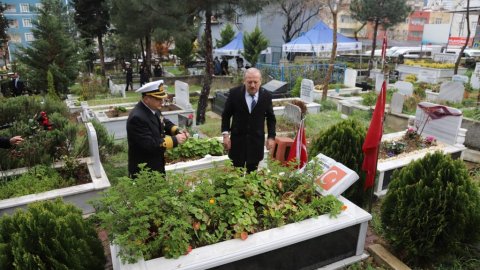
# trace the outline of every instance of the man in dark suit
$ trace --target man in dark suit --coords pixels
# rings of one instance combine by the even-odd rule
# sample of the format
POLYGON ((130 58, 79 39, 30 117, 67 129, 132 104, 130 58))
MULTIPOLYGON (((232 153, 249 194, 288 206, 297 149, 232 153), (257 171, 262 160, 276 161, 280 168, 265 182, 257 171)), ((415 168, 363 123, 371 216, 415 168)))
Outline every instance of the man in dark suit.
POLYGON ((19 76, 18 73, 14 73, 11 83, 12 84, 11 87, 13 94, 13 96, 18 96, 22 95, 25 88, 23 81, 21 81, 19 76))
POLYGON ((255 68, 251 68, 245 71, 244 78, 244 85, 231 89, 227 98, 222 116, 222 123, 221 127, 225 149, 229 151, 229 157, 232 161, 235 167, 246 167, 247 173, 256 170, 264 155, 264 149, 265 133, 264 129, 266 120, 267 126, 268 136, 266 144, 267 150, 274 146, 276 133, 275 134, 276 119, 273 110, 271 93, 266 90, 261 88, 261 72, 255 68))
POLYGON ((178 128, 169 120, 163 117, 160 111, 164 100, 168 97, 164 89, 163 80, 160 80, 148 83, 136 91, 142 94, 142 99, 130 113, 127 122, 128 158, 128 164, 129 176, 133 178, 139 171, 139 164, 146 163, 146 167, 160 172, 165 174, 165 163, 164 154, 166 150, 174 147, 185 142, 189 136, 188 132, 180 132, 178 128))
POLYGON ((125 91, 128 91, 129 85, 132 91, 133 91, 133 70, 131 66, 130 62, 125 62, 125 70, 124 70, 126 78, 126 84, 125 91))

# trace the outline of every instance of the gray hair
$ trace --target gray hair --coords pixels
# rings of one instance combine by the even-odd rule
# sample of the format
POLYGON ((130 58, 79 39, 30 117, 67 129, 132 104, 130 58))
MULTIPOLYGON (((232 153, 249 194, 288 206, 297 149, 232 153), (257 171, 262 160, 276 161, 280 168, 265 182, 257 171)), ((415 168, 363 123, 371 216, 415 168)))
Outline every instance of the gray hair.
POLYGON ((244 73, 243 79, 245 79, 247 75, 248 74, 252 74, 256 73, 261 77, 259 78, 263 77, 261 75, 261 71, 259 69, 251 67, 251 68, 246 69, 246 71, 244 73))

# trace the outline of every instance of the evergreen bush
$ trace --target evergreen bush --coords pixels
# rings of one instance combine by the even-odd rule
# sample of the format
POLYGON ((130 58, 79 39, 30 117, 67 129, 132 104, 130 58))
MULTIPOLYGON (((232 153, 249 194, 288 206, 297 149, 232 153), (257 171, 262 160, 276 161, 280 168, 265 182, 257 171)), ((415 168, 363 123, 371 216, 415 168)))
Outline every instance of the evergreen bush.
POLYGON ((31 204, 26 211, 18 211, 11 216, 5 215, 0 220, 0 269, 96 269, 103 270, 106 262, 102 245, 92 225, 82 218, 82 212, 73 206, 63 203, 59 200, 31 204))
POLYGON ((295 81, 295 83, 291 91, 290 95, 293 97, 300 97, 301 87, 301 83, 303 79, 302 77, 297 77, 295 81))
POLYGON ((459 160, 454 160, 440 152, 428 154, 422 159, 413 162, 401 170, 394 173, 386 196, 381 208, 381 218, 384 225, 385 235, 394 249, 401 251, 416 264, 420 264, 432 262, 438 262, 449 259, 448 255, 461 251, 466 243, 476 243, 480 238, 480 188, 471 179, 463 162, 459 160))
POLYGON ((363 158, 362 146, 366 135, 366 129, 357 119, 347 119, 332 126, 319 134, 318 137, 314 138, 309 148, 309 155, 313 157, 320 153, 332 158, 348 167, 359 174, 361 181, 358 181, 346 191, 345 196, 358 205, 363 205, 365 198, 365 193, 363 189, 365 174, 361 169, 363 158))

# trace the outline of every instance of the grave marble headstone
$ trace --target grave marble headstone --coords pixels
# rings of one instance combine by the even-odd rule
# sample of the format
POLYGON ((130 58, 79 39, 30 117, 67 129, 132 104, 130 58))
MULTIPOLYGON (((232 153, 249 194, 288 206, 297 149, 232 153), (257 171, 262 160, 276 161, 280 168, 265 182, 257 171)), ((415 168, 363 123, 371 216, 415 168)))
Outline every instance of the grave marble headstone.
POLYGON ((462 82, 455 82, 451 81, 449 82, 445 82, 441 84, 438 97, 438 100, 447 101, 458 103, 458 102, 462 102, 464 94, 464 90, 465 88, 462 82))
POLYGON ((88 137, 90 154, 93 161, 93 167, 94 173, 97 178, 101 177, 101 167, 99 149, 98 145, 98 141, 96 131, 91 122, 85 123, 85 124, 87 131, 87 135, 88 137))
POLYGON ((434 53, 433 56, 433 60, 434 62, 451 63, 455 63, 456 59, 457 59, 457 55, 453 54, 445 53, 434 53))
POLYGON ((189 86, 187 83, 180 81, 176 80, 175 83, 175 101, 177 105, 178 106, 183 109, 190 109, 193 107, 192 106, 189 99, 189 86))
POLYGON ((472 88, 477 89, 479 89, 480 87, 480 67, 479 62, 477 62, 475 68, 475 69, 471 76, 471 82, 472 88))
POLYGON ((109 79, 109 86, 110 94, 113 95, 120 95, 125 98, 126 97, 125 88, 123 85, 119 85, 114 83, 113 80, 109 79))
POLYGON ((397 92, 394 92, 392 96, 390 108, 392 113, 394 113, 401 114, 403 110, 403 106, 405 98, 405 95, 397 92))
POLYGON ((345 71, 344 81, 344 85, 345 85, 348 87, 356 87, 357 74, 357 70, 348 68, 345 71))
POLYGON ((459 75, 457 74, 452 76, 452 81, 454 81, 461 82, 465 84, 465 83, 469 83, 469 77, 464 75, 459 75))
POLYGON ((300 107, 291 103, 287 103, 285 107, 284 113, 283 115, 285 119, 291 122, 298 124, 300 123, 302 117, 301 116, 301 111, 300 107))
POLYGON ((437 83, 434 71, 433 73, 429 71, 424 70, 420 72, 417 79, 419 82, 436 83, 437 83))
MULTIPOLYGON (((463 117, 462 112, 455 108, 444 106, 448 111, 455 115, 446 115, 442 117, 437 119, 433 119, 426 114, 421 108, 417 106, 415 117, 415 127, 421 131, 423 127, 422 136, 424 137, 429 136, 433 136, 438 140, 445 143, 453 145, 457 142, 457 137, 462 123, 463 117), (461 114, 457 116, 455 116, 456 114, 461 114)), ((428 102, 422 102, 418 104, 428 107, 439 106, 441 105, 428 102)), ((441 113, 445 111, 442 109, 437 110, 441 113)))
POLYGON ((314 84, 312 80, 308 79, 302 79, 301 86, 301 91, 300 96, 301 100, 308 103, 313 102, 313 97, 312 93, 314 89, 314 84))
POLYGON ((386 79, 384 76, 384 74, 379 73, 381 74, 376 74, 375 79, 376 77, 375 84, 375 90, 377 93, 381 91, 381 89, 384 79, 387 81, 387 85, 388 83, 388 75, 386 79))
POLYGON ((395 88, 398 89, 398 93, 402 94, 406 96, 411 96, 413 93, 413 84, 409 82, 403 81, 397 81, 394 85, 395 88))

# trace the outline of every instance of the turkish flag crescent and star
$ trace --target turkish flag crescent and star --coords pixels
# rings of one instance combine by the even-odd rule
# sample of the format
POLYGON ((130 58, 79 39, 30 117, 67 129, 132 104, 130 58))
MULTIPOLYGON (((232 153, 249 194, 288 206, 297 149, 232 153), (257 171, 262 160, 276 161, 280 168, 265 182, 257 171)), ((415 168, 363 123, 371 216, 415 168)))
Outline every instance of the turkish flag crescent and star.
POLYGON ((376 172, 377 161, 378 155, 378 151, 383 131, 383 122, 385 106, 386 92, 386 81, 384 81, 379 95, 377 99, 376 105, 374 111, 362 149, 364 153, 364 158, 362 166, 362 170, 366 171, 367 175, 364 187, 365 190, 373 186, 376 172))
POLYGON ((304 167, 308 160, 307 148, 306 143, 306 137, 305 133, 304 120, 302 120, 300 124, 299 129, 292 145, 290 149, 289 154, 287 160, 289 162, 294 162, 296 161, 300 163, 296 166, 297 169, 301 169, 304 167))

